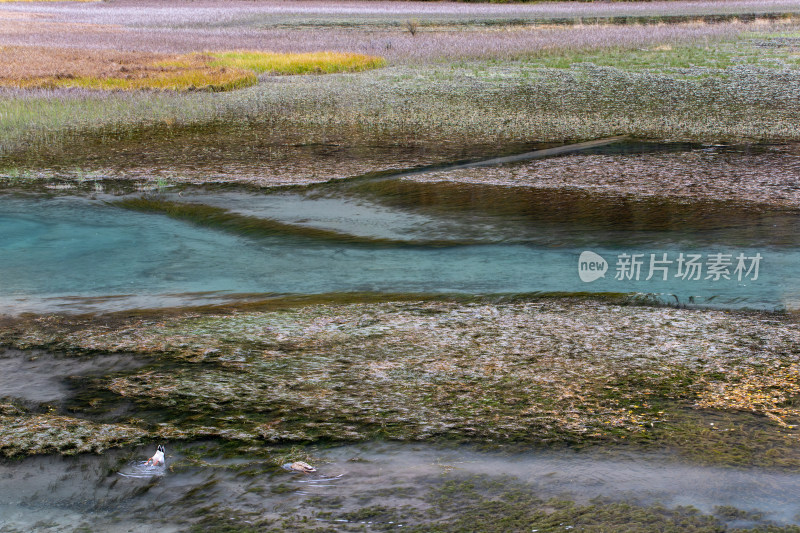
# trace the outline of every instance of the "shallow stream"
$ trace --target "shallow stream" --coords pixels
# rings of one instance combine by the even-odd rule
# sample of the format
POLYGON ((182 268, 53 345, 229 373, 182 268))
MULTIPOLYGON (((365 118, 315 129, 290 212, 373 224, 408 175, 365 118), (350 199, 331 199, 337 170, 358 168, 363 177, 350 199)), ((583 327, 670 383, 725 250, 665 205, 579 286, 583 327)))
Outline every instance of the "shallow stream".
POLYGON ((241 525, 286 520, 295 524, 336 526, 339 531, 351 526, 381 530, 405 528, 436 516, 447 521, 461 504, 477 504, 469 498, 504 499, 504 490, 525 495, 545 509, 552 500, 567 499, 581 505, 599 501, 625 501, 642 505, 693 506, 705 514, 719 514, 727 508, 729 525, 748 526, 767 523, 800 524, 799 506, 795 496, 800 488, 800 474, 756 469, 735 469, 697 466, 663 455, 624 451, 612 453, 561 451, 487 452, 471 447, 439 447, 434 445, 375 442, 314 450, 316 474, 292 474, 256 456, 227 459, 215 455, 213 443, 188 444, 176 449, 168 447, 166 468, 143 469, 140 465, 153 449, 118 450, 101 456, 57 457, 32 457, 19 462, 0 462, 0 511, 7 527, 27 530, 37 524, 49 524, 53 531, 68 531, 83 523, 107 531, 145 531, 157 525, 160 531, 176 530, 179 524, 216 514, 241 525))
POLYGON ((242 299, 262 299, 277 295, 363 292, 490 295, 552 292, 641 293, 672 304, 776 310, 797 307, 800 270, 800 213, 721 202, 680 203, 673 200, 635 200, 575 193, 404 182, 379 182, 330 189, 270 193, 238 189, 165 191, 141 196, 85 196, 0 195, 0 302, 4 313, 98 311, 221 303, 242 299), (594 252, 607 262, 605 276, 586 282, 579 273, 579 259, 584 251, 594 252), (690 271, 686 262, 694 254, 698 269, 690 271), (708 268, 721 261, 718 275, 708 268))

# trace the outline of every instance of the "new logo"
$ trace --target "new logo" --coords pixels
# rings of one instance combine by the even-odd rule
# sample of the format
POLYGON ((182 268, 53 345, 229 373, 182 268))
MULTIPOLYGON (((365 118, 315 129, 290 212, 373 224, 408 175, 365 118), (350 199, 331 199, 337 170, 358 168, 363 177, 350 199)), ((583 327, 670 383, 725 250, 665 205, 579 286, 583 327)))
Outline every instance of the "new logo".
POLYGON ((585 251, 580 254, 579 261, 578 272, 581 280, 584 282, 591 282, 605 276, 609 266, 603 257, 591 251, 585 251))

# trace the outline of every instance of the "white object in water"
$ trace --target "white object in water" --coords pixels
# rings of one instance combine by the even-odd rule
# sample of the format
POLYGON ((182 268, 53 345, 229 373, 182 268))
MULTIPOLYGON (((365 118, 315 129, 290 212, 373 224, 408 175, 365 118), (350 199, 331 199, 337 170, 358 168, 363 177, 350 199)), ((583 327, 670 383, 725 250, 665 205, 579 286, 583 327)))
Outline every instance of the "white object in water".
POLYGON ((153 456, 147 460, 146 464, 156 466, 163 466, 165 463, 164 455, 165 451, 164 447, 160 444, 157 448, 157 450, 153 456))

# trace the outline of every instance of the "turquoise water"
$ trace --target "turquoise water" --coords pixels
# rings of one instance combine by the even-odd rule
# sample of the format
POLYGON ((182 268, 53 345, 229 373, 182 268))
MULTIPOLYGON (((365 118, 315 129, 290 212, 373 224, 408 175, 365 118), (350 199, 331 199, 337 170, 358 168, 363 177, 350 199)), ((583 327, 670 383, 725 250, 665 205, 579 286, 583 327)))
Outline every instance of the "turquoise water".
POLYGON ((627 225, 609 228, 605 220, 595 228, 581 220, 572 226, 543 217, 496 214, 467 209, 456 212, 390 205, 373 200, 343 196, 308 197, 298 194, 266 195, 233 193, 195 194, 168 199, 199 202, 294 225, 335 230, 341 232, 399 239, 408 245, 386 246, 352 245, 295 235, 246 235, 171 218, 165 215, 127 210, 104 201, 78 197, 0 196, 0 297, 3 313, 108 310, 224 302, 240 295, 311 294, 353 291, 419 293, 507 294, 556 291, 625 292, 648 293, 674 303, 738 308, 779 309, 796 306, 800 255, 794 242, 772 242, 759 236, 773 219, 764 217, 745 225, 706 226, 695 232, 685 227, 653 229, 627 225), (700 254, 705 262, 710 254, 732 254, 731 280, 700 279, 691 281, 674 277, 676 262, 665 282, 660 271, 648 281, 650 253, 676 261, 679 254, 700 254), (578 276, 578 257, 586 249, 597 253, 609 262, 606 277, 586 284, 578 276), (614 279, 619 254, 644 254, 639 281, 614 279), (735 257, 740 253, 749 258, 761 254, 758 279, 735 279, 735 257), (449 237, 460 243, 467 239, 477 244, 432 247, 415 244, 418 239, 449 237))

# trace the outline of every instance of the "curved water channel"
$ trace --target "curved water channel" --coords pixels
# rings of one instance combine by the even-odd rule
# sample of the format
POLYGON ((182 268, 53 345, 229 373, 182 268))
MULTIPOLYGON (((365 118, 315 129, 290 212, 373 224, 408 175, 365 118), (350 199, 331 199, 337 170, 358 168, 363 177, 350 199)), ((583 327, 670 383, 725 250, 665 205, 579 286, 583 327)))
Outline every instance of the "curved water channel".
POLYGON ((777 310, 798 306, 800 218, 798 212, 766 209, 726 202, 685 202, 665 200, 636 200, 574 193, 403 181, 373 183, 309 191, 200 190, 115 196, 0 194, 0 303, 3 313, 101 311, 220 303, 242 299, 261 299, 276 295, 362 292, 490 295, 551 292, 642 293, 672 304, 777 310), (593 274, 606 262, 603 278, 593 274))

